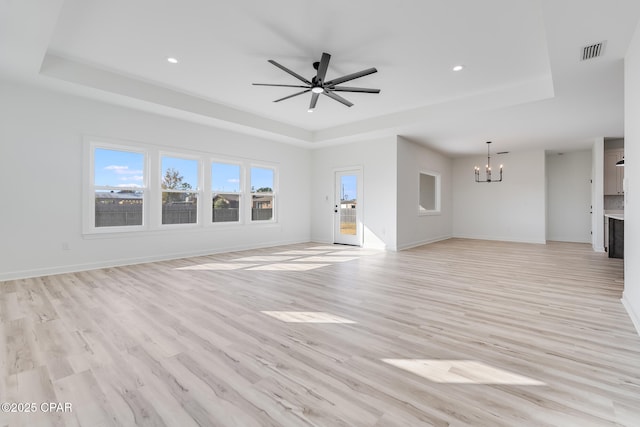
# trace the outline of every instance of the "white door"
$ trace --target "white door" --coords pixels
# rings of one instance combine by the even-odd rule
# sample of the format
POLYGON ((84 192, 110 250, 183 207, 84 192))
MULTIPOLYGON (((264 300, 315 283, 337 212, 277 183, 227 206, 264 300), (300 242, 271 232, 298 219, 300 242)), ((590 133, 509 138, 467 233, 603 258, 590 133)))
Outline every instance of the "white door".
POLYGON ((362 244, 362 204, 361 189, 362 187, 360 170, 347 170, 345 171, 336 171, 335 176, 334 229, 334 242, 340 244, 356 245, 359 246, 362 244))

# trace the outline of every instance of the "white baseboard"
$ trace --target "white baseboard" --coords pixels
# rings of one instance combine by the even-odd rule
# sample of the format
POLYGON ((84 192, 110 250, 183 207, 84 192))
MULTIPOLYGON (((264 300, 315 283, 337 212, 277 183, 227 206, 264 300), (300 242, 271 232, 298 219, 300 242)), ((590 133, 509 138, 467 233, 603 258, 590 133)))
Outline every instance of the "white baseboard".
POLYGON ((398 245, 397 249, 398 251, 405 250, 425 245, 449 239, 453 236, 449 235, 445 235, 447 236, 442 236, 430 239, 412 242, 400 245, 398 245))
MULTIPOLYGON (((385 250, 390 251, 395 251, 397 250, 395 246, 389 246, 385 244, 377 244, 371 245, 366 239, 363 243, 362 248, 371 249, 385 250)), ((324 244, 327 245, 332 245, 336 243, 331 239, 314 238, 312 237, 310 241, 314 243, 324 244)))
POLYGON ((624 292, 621 301, 627 312, 635 327, 637 333, 640 335, 640 317, 639 313, 635 312, 633 306, 624 292))
POLYGON ((294 244, 306 243, 309 241, 306 240, 302 241, 285 241, 271 242, 263 244, 249 245, 242 245, 208 250, 188 252, 179 252, 154 256, 120 259, 115 259, 88 263, 46 267, 35 269, 7 272, 0 273, 0 281, 16 280, 58 274, 71 273, 96 269, 122 266, 146 263, 201 256, 246 250, 266 248, 294 244))
POLYGON ((333 244, 333 243, 332 239, 317 238, 312 236, 310 240, 310 242, 324 244, 333 244))
POLYGON ((471 239, 478 240, 482 240, 499 241, 521 243, 544 244, 547 243, 546 239, 524 239, 514 238, 510 236, 500 237, 493 236, 475 235, 455 234, 451 237, 456 238, 471 239))

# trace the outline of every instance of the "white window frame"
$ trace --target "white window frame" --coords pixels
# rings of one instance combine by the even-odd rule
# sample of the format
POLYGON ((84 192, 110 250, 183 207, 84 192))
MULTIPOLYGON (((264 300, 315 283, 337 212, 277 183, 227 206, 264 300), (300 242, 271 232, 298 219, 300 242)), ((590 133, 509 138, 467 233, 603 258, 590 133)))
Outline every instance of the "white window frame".
POLYGON ((246 220, 248 224, 270 224, 279 222, 277 213, 278 209, 277 195, 278 189, 278 176, 279 178, 278 168, 274 165, 259 163, 251 163, 247 165, 246 172, 246 189, 247 199, 246 220), (251 172, 253 168, 268 169, 273 170, 273 183, 272 192, 253 192, 251 186, 251 172), (272 218, 268 220, 252 220, 253 204, 253 195, 272 196, 272 218))
POLYGON ((157 188, 159 192, 157 206, 158 224, 159 228, 165 229, 180 228, 190 228, 197 227, 203 224, 203 205, 208 204, 203 198, 203 163, 201 155, 197 155, 187 152, 163 151, 159 151, 157 164, 158 168, 158 179, 157 188), (165 190, 161 187, 164 175, 162 164, 163 157, 187 160, 195 160, 197 165, 197 178, 196 183, 197 187, 189 190, 165 190), (190 223, 162 224, 162 197, 164 193, 175 193, 188 194, 195 193, 197 198, 196 222, 190 223))
POLYGON ((112 236, 141 233, 160 233, 223 227, 251 227, 272 226, 278 223, 279 199, 279 165, 275 163, 258 162, 248 158, 220 156, 205 151, 168 149, 162 146, 134 141, 118 140, 86 135, 83 138, 83 169, 82 234, 87 238, 108 238, 112 236), (142 225, 95 227, 95 190, 122 190, 122 187, 95 186, 95 149, 103 149, 143 154, 143 180, 140 187, 130 188, 142 192, 142 225), (198 198, 197 223, 162 224, 162 157, 171 157, 198 161, 198 185, 196 189, 178 191, 189 193, 196 193, 198 198), (240 203, 239 218, 238 222, 212 222, 213 196, 211 173, 213 163, 220 163, 240 166, 240 184, 238 193, 230 192, 224 194, 238 194, 240 203), (251 168, 270 169, 273 173, 273 191, 269 193, 251 192, 251 168), (268 220, 252 220, 253 195, 264 195, 272 197, 272 218, 268 220))
POLYGON ((84 195, 83 208, 83 234, 128 233, 149 230, 149 198, 150 194, 149 183, 149 154, 148 149, 143 146, 130 146, 102 139, 92 138, 83 138, 84 146, 83 191, 84 195), (123 187, 101 186, 95 185, 95 150, 101 149, 141 154, 143 155, 143 178, 142 187, 123 187), (95 220, 95 197, 96 191, 120 191, 124 189, 130 189, 142 192, 142 225, 96 227, 95 220))
POLYGON ((244 163, 240 161, 224 158, 215 157, 209 159, 208 178, 209 178, 208 189, 208 199, 209 209, 207 210, 208 224, 209 224, 215 227, 228 227, 241 225, 245 223, 245 214, 247 202, 244 189, 246 184, 246 167, 244 163), (239 192, 224 191, 226 192, 214 191, 211 179, 213 163, 231 165, 239 167, 239 177, 240 181, 239 186, 239 192), (213 209, 213 194, 222 194, 237 195, 239 200, 239 204, 238 221, 228 221, 214 222, 212 217, 213 209))
POLYGON ((437 215, 441 215, 441 174, 435 171, 421 170, 418 174, 418 191, 417 198, 418 215, 422 216, 437 215), (420 204, 421 190, 421 175, 427 175, 435 177, 435 208, 431 210, 423 209, 420 204))

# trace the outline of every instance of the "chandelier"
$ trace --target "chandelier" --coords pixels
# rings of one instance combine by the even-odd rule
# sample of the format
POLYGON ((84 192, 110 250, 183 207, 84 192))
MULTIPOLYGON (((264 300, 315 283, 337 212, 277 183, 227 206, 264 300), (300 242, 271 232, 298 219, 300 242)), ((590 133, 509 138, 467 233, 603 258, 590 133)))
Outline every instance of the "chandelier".
POLYGON ((501 182, 503 177, 503 165, 500 165, 499 174, 499 179, 492 179, 492 173, 490 161, 490 147, 491 141, 487 141, 487 163, 485 168, 486 180, 480 180, 480 167, 476 166, 474 167, 475 175, 475 181, 479 183, 483 183, 485 182, 489 183, 494 182, 501 182))

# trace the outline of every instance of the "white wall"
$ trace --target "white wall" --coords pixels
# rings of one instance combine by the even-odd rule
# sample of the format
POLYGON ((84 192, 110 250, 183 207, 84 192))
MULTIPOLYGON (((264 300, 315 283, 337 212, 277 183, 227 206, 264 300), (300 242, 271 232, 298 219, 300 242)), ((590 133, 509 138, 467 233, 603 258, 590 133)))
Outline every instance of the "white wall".
POLYGON ((541 150, 492 156, 493 165, 504 164, 504 180, 499 183, 476 183, 473 169, 476 165, 482 168, 486 163, 486 156, 478 156, 453 159, 453 237, 537 243, 545 243, 546 227, 545 223, 546 209, 545 180, 545 152, 541 150))
POLYGON ((397 190, 397 249, 403 249, 445 239, 452 236, 452 161, 441 154, 398 136, 397 141, 397 161, 398 165, 397 190), (419 172, 431 172, 440 174, 441 180, 441 207, 440 214, 432 215, 418 215, 419 193, 419 172))
POLYGON ((396 250, 396 185, 397 145, 395 136, 381 139, 354 143, 317 149, 312 152, 311 230, 312 241, 333 243, 333 201, 335 189, 334 180, 335 169, 356 166, 363 168, 363 225, 364 230, 363 247, 396 250))
POLYGON ((195 124, 17 84, 0 80, 0 173, 4 188, 0 203, 0 280, 106 266, 245 248, 309 241, 310 151, 305 149, 195 124), (82 236, 82 171, 83 135, 88 135, 165 146, 175 146, 212 154, 261 160, 279 164, 279 223, 274 225, 260 224, 232 227, 213 227, 121 235, 112 234, 107 238, 88 238, 82 236), (69 250, 62 250, 65 242, 69 250))
MULTIPOLYGON (((546 155, 547 183, 547 240, 570 242, 591 243, 591 190, 592 152, 588 150, 564 153, 560 155, 556 153, 546 155)), ((601 221, 604 217, 600 216, 601 221)))
POLYGON ((640 202, 640 119, 640 57, 640 23, 636 30, 625 59, 625 245, 624 249, 625 253, 625 285, 623 297, 623 302, 635 324, 636 328, 640 333, 640 262, 640 202))

